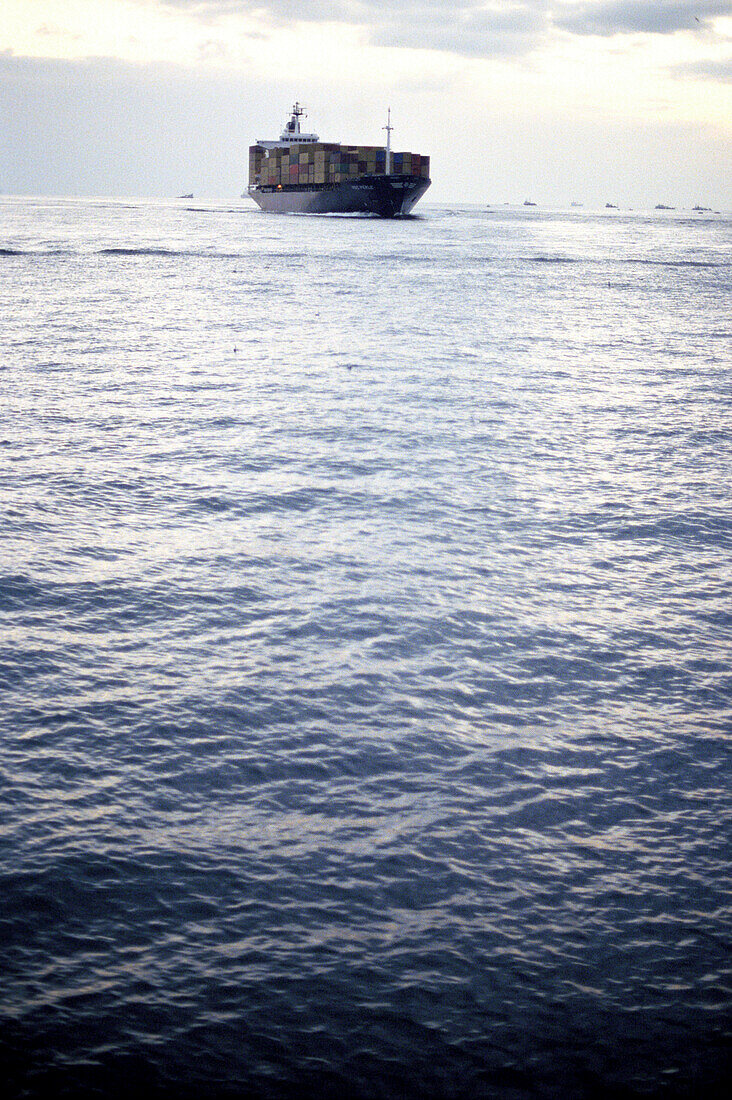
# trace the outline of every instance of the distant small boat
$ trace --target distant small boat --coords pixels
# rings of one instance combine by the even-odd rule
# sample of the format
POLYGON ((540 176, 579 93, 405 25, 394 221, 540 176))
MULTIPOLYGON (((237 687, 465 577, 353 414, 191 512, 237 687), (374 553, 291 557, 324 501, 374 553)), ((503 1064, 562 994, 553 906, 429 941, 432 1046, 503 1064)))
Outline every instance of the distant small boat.
POLYGON ((527 200, 525 200, 523 204, 524 206, 529 207, 535 207, 537 204, 534 202, 527 200))
POLYGON ((605 208, 608 209, 618 209, 618 206, 609 202, 605 204, 605 208))
POLYGON ((574 208, 578 208, 583 207, 583 203, 576 201, 572 201, 570 205, 574 208))
POLYGON ((190 199, 194 198, 193 193, 186 193, 188 194, 183 194, 178 196, 178 198, 183 199, 190 199))
POLYGON ((677 208, 663 204, 656 204, 655 209, 658 210, 665 210, 669 211, 674 210, 677 208))
POLYGON ((693 212, 702 213, 711 212, 711 208, 696 204, 693 208, 693 212))

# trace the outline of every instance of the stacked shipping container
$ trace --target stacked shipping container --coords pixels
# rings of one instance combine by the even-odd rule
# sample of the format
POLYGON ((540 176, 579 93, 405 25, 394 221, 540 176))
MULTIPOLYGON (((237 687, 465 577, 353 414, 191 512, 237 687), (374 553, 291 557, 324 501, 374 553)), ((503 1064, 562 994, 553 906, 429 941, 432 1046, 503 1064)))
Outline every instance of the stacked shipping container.
MULTIPOLYGON (((359 176, 385 175, 385 151, 384 147, 360 146, 348 146, 324 143, 308 143, 265 150, 262 146, 253 145, 249 151, 249 186, 277 186, 291 184, 306 184, 321 185, 344 182, 359 176)), ((429 157, 407 152, 392 153, 392 174, 429 179, 429 157)))

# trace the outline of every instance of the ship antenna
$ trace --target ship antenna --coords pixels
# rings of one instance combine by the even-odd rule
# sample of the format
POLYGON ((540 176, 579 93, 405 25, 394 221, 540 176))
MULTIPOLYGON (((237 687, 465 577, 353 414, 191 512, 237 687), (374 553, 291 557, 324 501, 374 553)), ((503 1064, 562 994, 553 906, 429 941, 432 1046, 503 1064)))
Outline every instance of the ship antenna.
POLYGON ((391 132, 393 128, 390 122, 390 106, 388 109, 388 116, 387 125, 381 129, 387 130, 387 133, 385 167, 385 175, 391 175, 391 132))

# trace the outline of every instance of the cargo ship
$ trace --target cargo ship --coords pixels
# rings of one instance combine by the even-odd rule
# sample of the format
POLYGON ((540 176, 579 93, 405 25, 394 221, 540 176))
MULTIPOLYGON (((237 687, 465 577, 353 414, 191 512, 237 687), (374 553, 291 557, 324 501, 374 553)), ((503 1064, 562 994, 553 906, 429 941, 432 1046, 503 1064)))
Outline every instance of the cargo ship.
POLYGON ((321 143, 317 134, 301 132, 300 121, 306 110, 296 102, 279 140, 260 140, 249 149, 249 185, 247 193, 264 211, 277 213, 342 214, 369 214, 389 218, 408 215, 430 185, 428 156, 407 152, 392 152, 390 110, 387 118, 385 147, 321 143))

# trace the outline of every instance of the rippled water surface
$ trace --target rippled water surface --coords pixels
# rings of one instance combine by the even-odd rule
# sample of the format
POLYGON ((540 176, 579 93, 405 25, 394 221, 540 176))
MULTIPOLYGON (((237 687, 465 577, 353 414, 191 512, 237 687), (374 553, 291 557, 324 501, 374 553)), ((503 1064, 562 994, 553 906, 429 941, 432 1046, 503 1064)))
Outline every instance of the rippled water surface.
POLYGON ((323 1098, 721 1097, 729 1069, 730 729, 732 725, 730 221, 719 217, 425 207, 407 222, 266 216, 245 206, 3 199, 0 203, 0 449, 3 521, 0 537, 0 964, 0 1059, 13 1097, 323 1098))

